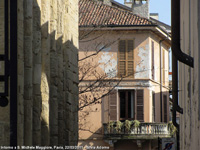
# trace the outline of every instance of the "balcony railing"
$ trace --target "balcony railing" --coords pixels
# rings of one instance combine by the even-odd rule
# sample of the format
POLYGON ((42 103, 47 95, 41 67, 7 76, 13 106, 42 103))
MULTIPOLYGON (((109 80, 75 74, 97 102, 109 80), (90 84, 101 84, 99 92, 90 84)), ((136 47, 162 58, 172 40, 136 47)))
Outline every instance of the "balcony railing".
POLYGON ((169 128, 167 123, 139 123, 141 124, 137 127, 136 127, 133 125, 131 125, 129 129, 124 125, 122 125, 120 129, 117 127, 116 123, 111 127, 107 124, 103 124, 104 126, 104 138, 107 139, 155 139, 159 137, 162 138, 167 137, 171 137, 171 133, 170 128, 169 128))

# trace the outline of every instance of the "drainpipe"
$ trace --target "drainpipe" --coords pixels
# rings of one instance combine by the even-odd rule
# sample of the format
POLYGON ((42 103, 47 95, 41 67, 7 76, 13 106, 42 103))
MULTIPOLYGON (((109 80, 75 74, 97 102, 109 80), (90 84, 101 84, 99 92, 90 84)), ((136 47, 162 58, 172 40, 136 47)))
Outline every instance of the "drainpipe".
POLYGON ((182 52, 180 46, 180 0, 171 0, 171 14, 172 30, 172 35, 171 33, 172 37, 172 51, 173 55, 177 58, 177 60, 193 68, 194 64, 193 65, 194 60, 193 57, 190 56, 182 52))
POLYGON ((173 117, 172 121, 175 126, 176 126, 177 130, 177 150, 181 149, 180 148, 179 139, 179 124, 177 124, 176 119, 176 113, 177 111, 183 114, 183 110, 178 104, 178 61, 179 61, 193 68, 194 64, 193 65, 194 61, 192 57, 182 52, 180 46, 180 0, 171 0, 171 6, 172 32, 172 44, 171 42, 172 48, 172 86, 173 104, 173 117))
MULTIPOLYGON (((10 16, 9 14, 10 20, 10 59, 10 64, 13 66, 11 67, 10 68, 10 146, 17 146, 17 2, 19 1, 15 0, 10 0, 9 2, 10 12, 10 16)), ((6 1, 8 0, 4 0, 6 1)))

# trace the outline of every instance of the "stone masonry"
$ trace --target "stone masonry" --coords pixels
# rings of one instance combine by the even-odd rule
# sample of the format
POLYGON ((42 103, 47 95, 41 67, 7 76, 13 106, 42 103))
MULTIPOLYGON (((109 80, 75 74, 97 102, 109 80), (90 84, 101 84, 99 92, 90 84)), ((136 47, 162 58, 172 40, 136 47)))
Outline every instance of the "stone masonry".
MULTIPOLYGON (((50 145, 54 146, 59 145, 77 145, 78 139, 78 0, 20 0, 18 3, 18 113, 18 138, 18 145, 30 146, 39 145, 50 145)), ((8 117, 4 118, 0 114, 0 127, 3 122, 3 119, 9 122, 8 117)), ((5 139, 7 134, 9 135, 9 131, 2 137, 5 139)), ((8 115, 9 113, 9 105, 6 109, 8 115)), ((0 33, 2 33, 2 29, 0 26, 0 33)), ((0 144, 1 145, 9 145, 5 143, 0 144)), ((2 8, 0 4, 0 11, 2 11, 2 8)))
POLYGON ((133 13, 139 15, 139 16, 149 18, 149 0, 129 0, 131 1, 127 0, 124 0, 124 4, 129 7, 132 8, 133 13))
MULTIPOLYGON (((10 135, 8 134, 9 132, 9 127, 10 129, 9 122, 9 115, 10 107, 8 106, 6 107, 0 107, 0 145, 9 145, 9 141, 10 135)), ((4 8, 3 6, 4 4, 2 0, 0 2, 0 54, 3 54, 5 46, 4 45, 4 8)), ((0 75, 3 75, 4 73, 4 63, 0 62, 0 75)), ((4 92, 4 84, 0 82, 0 92, 4 92)))

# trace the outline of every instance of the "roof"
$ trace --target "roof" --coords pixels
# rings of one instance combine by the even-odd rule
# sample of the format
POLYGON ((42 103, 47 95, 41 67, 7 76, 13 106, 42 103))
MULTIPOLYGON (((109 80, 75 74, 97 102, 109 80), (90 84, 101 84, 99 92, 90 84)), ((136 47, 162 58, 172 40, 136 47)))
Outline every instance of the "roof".
MULTIPOLYGON (((165 30, 170 34, 171 32, 171 26, 168 25, 162 22, 151 17, 150 16, 149 20, 158 25, 165 30)), ((129 7, 119 3, 114 0, 110 0, 110 2, 113 4, 111 5, 117 7, 126 11, 128 11, 132 12, 132 8, 129 7)), ((156 13, 150 13, 153 14, 158 14, 156 13)))
POLYGON ((164 29, 169 33, 171 33, 171 26, 169 26, 169 25, 162 22, 158 20, 151 17, 150 18, 151 21, 156 23, 157 24, 162 28, 164 29))
POLYGON ((101 2, 94 1, 90 0, 79 0, 79 26, 82 27, 93 27, 97 26, 98 27, 102 27, 107 26, 105 27, 116 26, 153 26, 157 24, 155 23, 154 23, 146 18, 144 18, 132 13, 133 12, 123 10, 119 8, 106 5, 101 2))

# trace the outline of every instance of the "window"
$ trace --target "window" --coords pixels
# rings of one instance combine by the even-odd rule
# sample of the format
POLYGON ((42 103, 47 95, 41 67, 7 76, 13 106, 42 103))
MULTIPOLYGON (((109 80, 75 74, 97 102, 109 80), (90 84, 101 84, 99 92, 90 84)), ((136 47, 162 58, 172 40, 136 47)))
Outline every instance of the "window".
POLYGON ((109 95, 105 96, 105 97, 102 103, 102 110, 103 122, 114 121, 119 120, 123 121, 128 120, 134 120, 136 119, 140 121, 140 122, 144 122, 144 90, 142 89, 138 89, 140 90, 122 90, 116 91, 118 90, 113 90, 109 95))
POLYGON ((143 90, 123 90, 119 91, 119 98, 120 108, 120 120, 134 120, 136 119, 142 122, 144 121, 144 117, 143 98, 143 90))
POLYGON ((152 92, 152 122, 155 122, 155 92, 152 92))
POLYGON ((134 71, 134 53, 133 48, 134 50, 133 40, 120 40, 119 43, 118 61, 118 76, 121 77, 125 77, 125 76, 129 77, 133 77, 134 71))
POLYGON ((154 42, 152 40, 152 46, 151 44, 152 48, 151 47, 152 53, 151 51, 152 55, 152 61, 151 65, 152 73, 152 80, 155 80, 155 78, 154 71, 155 73, 154 64, 154 42))
POLYGON ((165 95, 163 96, 164 104, 164 122, 167 122, 168 121, 167 108, 167 95, 165 95))
POLYGON ((162 64, 162 81, 164 85, 165 83, 165 50, 163 48, 162 53, 163 58, 162 61, 163 61, 162 64))
POLYGON ((135 116, 135 101, 134 98, 135 100, 134 96, 135 98, 134 93, 135 95, 134 91, 121 91, 119 92, 120 102, 120 120, 134 120, 135 116))

